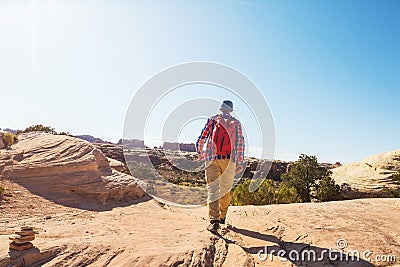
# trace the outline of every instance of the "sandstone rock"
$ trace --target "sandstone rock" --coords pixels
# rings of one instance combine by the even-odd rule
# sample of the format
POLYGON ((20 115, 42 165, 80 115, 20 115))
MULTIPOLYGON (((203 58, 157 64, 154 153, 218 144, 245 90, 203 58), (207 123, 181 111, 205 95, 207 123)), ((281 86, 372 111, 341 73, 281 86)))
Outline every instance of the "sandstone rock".
POLYGON ((372 265, 362 258, 356 262, 343 262, 339 259, 330 261, 327 257, 322 261, 309 260, 292 262, 288 258, 288 254, 292 251, 301 253, 305 249, 310 248, 321 256, 321 251, 331 248, 337 249, 337 239, 345 239, 348 244, 348 251, 373 251, 375 255, 400 255, 400 235, 397 222, 400 222, 400 214, 396 199, 363 199, 317 203, 301 203, 263 206, 233 206, 229 208, 226 226, 221 229, 222 238, 215 237, 205 229, 208 224, 206 206, 183 208, 167 204, 160 206, 157 201, 151 200, 103 211, 87 211, 63 206, 34 195, 27 190, 21 190, 21 186, 10 181, 2 181, 12 191, 20 190, 18 203, 12 209, 8 203, 2 203, 2 212, 12 221, 10 225, 0 225, 0 231, 4 229, 5 234, 0 235, 0 266, 75 266, 231 266, 390 266, 396 265, 389 262, 372 262, 372 265), (29 250, 21 251, 9 250, 7 229, 18 224, 37 228, 46 233, 32 242, 36 246, 29 250), (275 260, 260 261, 257 254, 260 249, 264 250, 266 246, 275 260), (39 208, 31 213, 31 217, 20 216, 34 200, 39 208), (48 214, 56 216, 58 220, 48 220, 43 226, 42 217, 48 214), (280 259, 276 253, 272 255, 271 249, 277 251, 283 249, 286 255, 280 259), (55 246, 60 249, 49 255, 49 250, 55 246))
POLYGON ((93 146, 100 150, 106 157, 125 163, 125 158, 123 153, 123 149, 121 145, 110 144, 106 143, 93 143, 93 146))
POLYGON ((23 230, 15 232, 16 235, 25 236, 34 236, 35 232, 32 230, 23 230))
POLYGON ((97 149, 93 149, 91 153, 95 158, 95 160, 97 164, 97 169, 102 169, 106 170, 110 169, 110 165, 108 160, 106 156, 99 150, 97 149))
POLYGON ((35 236, 25 236, 21 237, 21 236, 19 237, 10 237, 9 239, 13 241, 17 244, 22 244, 26 243, 30 241, 33 241, 35 238, 35 236))
POLYGON ((78 197, 99 201, 103 203, 110 201, 127 201, 142 197, 146 195, 139 185, 140 181, 135 178, 111 169, 108 158, 98 149, 88 142, 80 139, 68 136, 36 132, 19 135, 19 143, 12 146, 11 152, 0 152, 0 171, 1 176, 20 184, 32 192, 57 202, 67 205, 75 205, 78 197), (12 158, 18 154, 18 161, 12 158))
MULTIPOLYGON (((24 266, 19 262, 24 262, 26 266, 93 266, 159 266, 270 266, 394 266, 398 262, 371 262, 361 257, 356 261, 347 261, 340 256, 347 256, 341 253, 336 259, 328 258, 328 249, 338 250, 337 244, 338 238, 346 240, 348 247, 345 251, 359 251, 361 255, 365 251, 373 251, 375 255, 400 255, 398 222, 400 218, 399 210, 393 207, 397 199, 359 199, 357 200, 328 202, 320 203, 305 203, 259 206, 232 206, 228 212, 227 231, 222 231, 222 238, 218 238, 204 229, 207 225, 207 207, 183 208, 166 205, 162 208, 153 200, 101 212, 80 213, 75 219, 70 216, 60 216, 61 221, 52 220, 46 223, 47 233, 38 240, 36 254, 44 253, 56 245, 61 249, 43 261, 43 257, 27 259, 28 250, 21 254, 16 251, 8 251, 8 243, 4 241, 4 235, 0 237, 0 266, 24 266), (289 259, 289 253, 294 252, 299 254, 308 249, 314 251, 321 260, 294 261, 289 259), (271 253, 266 261, 261 261, 257 254, 260 250, 267 251, 271 253), (76 225, 69 225, 70 220, 76 220, 76 225), (15 254, 14 260, 9 259, 15 254), (80 238, 79 233, 85 235, 80 238), (281 250, 285 253, 277 254, 281 250)), ((55 206, 58 213, 65 212, 63 206, 46 202, 45 210, 55 206)), ((33 218, 22 218, 21 223, 31 222, 33 218)))
POLYGON ((9 243, 9 247, 11 250, 15 250, 19 251, 31 249, 33 246, 34 245, 30 242, 27 242, 22 244, 18 244, 14 241, 13 241, 9 243))
POLYGON ((363 160, 363 162, 372 168, 377 172, 380 174, 384 175, 388 174, 392 174, 398 170, 400 169, 400 150, 394 150, 396 151, 391 151, 368 157, 367 158, 363 160))
POLYGON ((35 240, 35 234, 32 227, 24 226, 25 227, 21 227, 21 231, 19 232, 15 232, 17 236, 11 237, 8 238, 13 241, 9 243, 9 249, 12 250, 22 251, 23 250, 27 250, 33 247, 32 243, 29 242, 35 240))
POLYGON ((118 171, 122 171, 125 167, 125 164, 123 162, 116 160, 112 158, 107 158, 109 162, 109 166, 113 169, 118 171))
POLYGON ((51 259, 62 252, 65 248, 61 247, 51 247, 44 250, 40 250, 34 247, 27 250, 19 251, 13 250, 9 252, 9 257, 0 260, 0 267, 9 266, 42 266, 44 262, 45 262, 51 259))
POLYGON ((347 164, 332 170, 333 173, 332 178, 339 184, 346 184, 360 192, 370 194, 382 192, 385 188, 400 189, 400 185, 393 180, 392 177, 400 167, 400 150, 393 151, 384 153, 369 157, 360 162, 347 164))

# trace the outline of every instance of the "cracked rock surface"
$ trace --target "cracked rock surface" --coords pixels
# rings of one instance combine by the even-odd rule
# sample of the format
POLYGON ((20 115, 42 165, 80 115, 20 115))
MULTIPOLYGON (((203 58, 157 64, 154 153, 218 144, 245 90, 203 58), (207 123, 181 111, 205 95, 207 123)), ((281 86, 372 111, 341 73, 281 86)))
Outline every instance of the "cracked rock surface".
POLYGON ((257 206, 231 207, 228 214, 227 225, 221 231, 220 237, 207 232, 206 207, 190 208, 181 208, 163 205, 149 198, 144 198, 136 203, 118 207, 114 206, 107 210, 88 210, 64 206, 32 193, 14 182, 3 180, 0 184, 8 189, 1 203, 0 216, 0 267, 18 265, 24 257, 26 262, 41 261, 41 266, 373 266, 388 266, 388 262, 379 262, 374 259, 375 255, 400 255, 400 232, 397 224, 400 220, 400 203, 398 199, 364 199, 323 203, 317 203, 257 206), (295 259, 295 252, 301 253, 312 249, 319 256, 322 251, 331 248, 338 250, 336 242, 340 239, 344 239, 348 245, 344 250, 374 251, 370 260, 350 261, 333 260, 325 257, 318 261, 295 259), (23 255, 10 255, 8 251, 8 238, 23 225, 31 225, 38 233, 33 243, 35 248, 23 255), (271 254, 263 261, 265 247, 271 254), (292 250, 292 258, 288 257, 292 250))

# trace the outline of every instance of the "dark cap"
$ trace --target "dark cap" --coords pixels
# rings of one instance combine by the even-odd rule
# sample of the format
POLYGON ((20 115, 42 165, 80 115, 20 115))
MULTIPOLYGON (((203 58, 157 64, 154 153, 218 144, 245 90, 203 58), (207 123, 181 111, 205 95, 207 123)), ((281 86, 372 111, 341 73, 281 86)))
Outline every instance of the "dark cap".
POLYGON ((229 111, 233 111, 233 105, 232 101, 228 100, 224 100, 221 105, 220 108, 220 110, 229 111))

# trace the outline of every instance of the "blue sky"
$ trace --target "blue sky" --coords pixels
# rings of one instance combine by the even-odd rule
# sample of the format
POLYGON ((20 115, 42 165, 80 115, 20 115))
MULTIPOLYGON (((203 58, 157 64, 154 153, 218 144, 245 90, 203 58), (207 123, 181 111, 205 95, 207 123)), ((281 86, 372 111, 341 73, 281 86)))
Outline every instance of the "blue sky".
MULTIPOLYGON (((192 61, 212 61, 232 66, 251 78, 265 95, 275 119, 277 159, 294 160, 301 153, 317 155, 322 161, 358 161, 369 155, 400 148, 399 140, 400 58, 400 3, 396 1, 339 0, 332 1, 193 1, 13 1, 0 0, 0 74, 1 108, 8 116, 0 116, 0 127, 21 128, 38 123, 50 125, 61 131, 68 131, 74 134, 91 134, 115 142, 122 136, 125 113, 136 90, 150 77, 169 66, 192 61)), ((189 141, 196 138, 202 121, 198 121, 182 132, 181 141, 189 141)), ((231 98, 228 93, 216 92, 213 98, 231 98)), ((250 140, 258 134, 249 127, 248 136, 250 140)), ((243 110, 243 103, 237 102, 237 111, 243 110)), ((244 111, 242 120, 251 121, 244 111)), ((257 141, 250 141, 251 146, 258 147, 257 141)))

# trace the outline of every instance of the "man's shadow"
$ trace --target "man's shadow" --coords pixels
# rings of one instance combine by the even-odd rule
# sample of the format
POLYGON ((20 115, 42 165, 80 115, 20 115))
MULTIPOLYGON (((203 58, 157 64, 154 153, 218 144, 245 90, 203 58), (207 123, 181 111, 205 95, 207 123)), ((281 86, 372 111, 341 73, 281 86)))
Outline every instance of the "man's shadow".
POLYGON ((309 244, 304 243, 286 242, 274 236, 261 233, 228 225, 228 229, 239 234, 268 242, 274 243, 277 245, 268 246, 242 247, 242 249, 262 261, 267 263, 273 259, 274 261, 279 260, 289 262, 298 266, 334 266, 369 267, 374 266, 373 264, 363 259, 363 251, 359 251, 360 255, 352 253, 343 252, 333 249, 312 246, 309 244), (280 257, 277 260, 276 257, 280 257))

